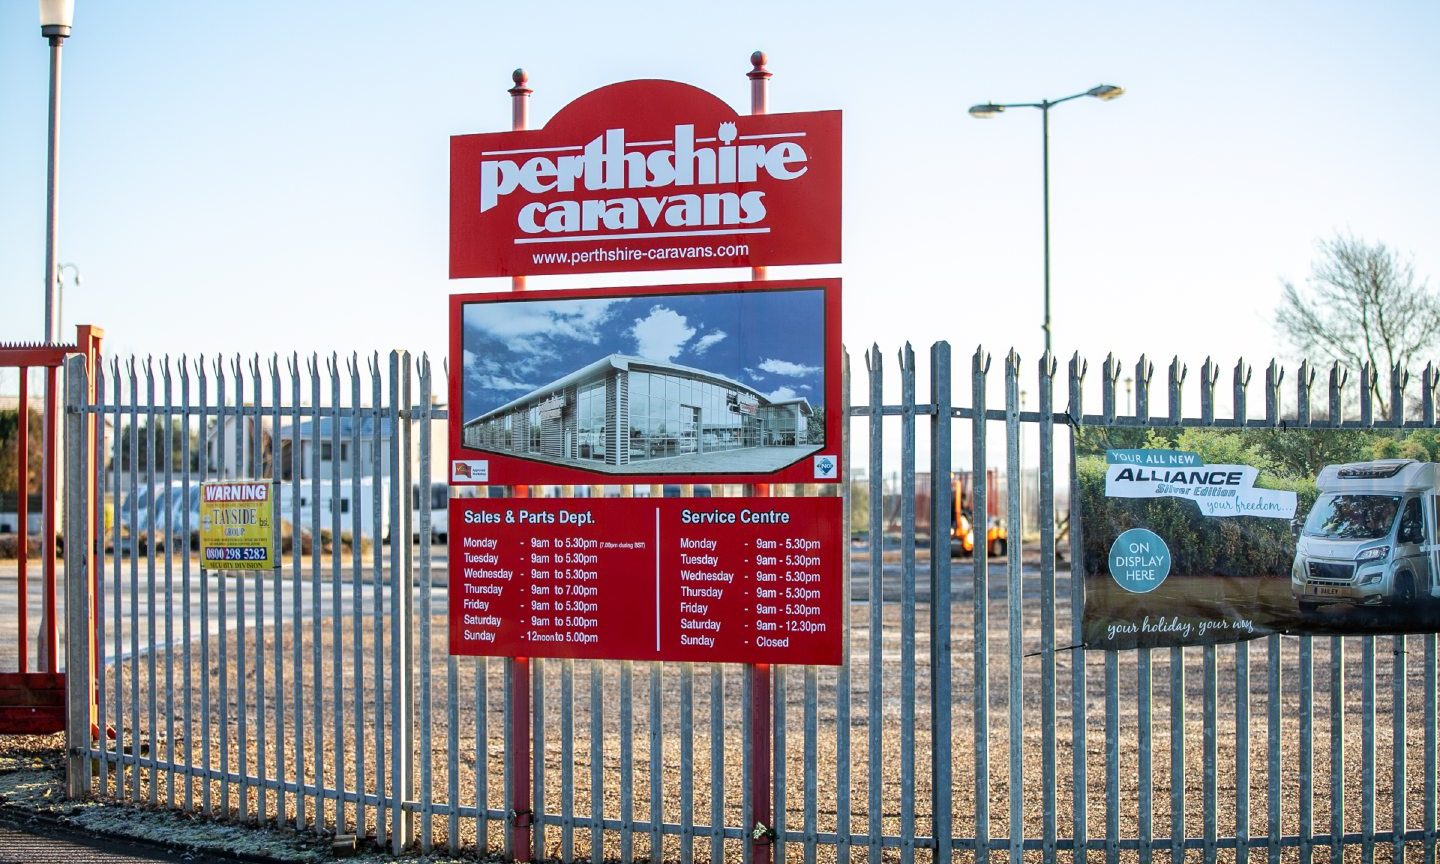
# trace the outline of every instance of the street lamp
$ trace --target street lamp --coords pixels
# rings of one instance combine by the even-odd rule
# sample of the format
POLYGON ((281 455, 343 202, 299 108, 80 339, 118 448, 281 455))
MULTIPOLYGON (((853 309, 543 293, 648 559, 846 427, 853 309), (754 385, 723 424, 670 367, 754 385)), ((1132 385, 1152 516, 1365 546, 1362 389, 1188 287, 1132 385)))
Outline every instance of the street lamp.
POLYGON ((1042 328, 1045 336, 1045 351, 1048 356, 1051 349, 1049 191, 1048 172, 1048 114, 1052 107, 1082 97, 1092 97, 1104 101, 1110 101, 1124 94, 1124 89, 1115 85, 1101 84, 1083 92, 1053 100, 1045 100, 1035 103, 985 103, 972 106, 968 114, 977 119, 990 119, 1010 108, 1032 107, 1042 111, 1042 169, 1044 237, 1044 315, 1042 328))
POLYGON ((81 286, 83 280, 79 269, 74 263, 64 263, 59 266, 56 276, 56 327, 57 333, 62 334, 64 329, 63 320, 63 295, 66 271, 70 272, 70 281, 73 287, 77 288, 81 286))
POLYGON ((59 276, 56 260, 56 249, 58 234, 58 189, 57 154, 59 118, 61 43, 70 35, 74 9, 74 0, 39 0, 39 15, 42 34, 50 44, 50 56, 47 195, 46 258, 45 271, 45 343, 54 344, 58 336, 58 310, 56 304, 59 276))

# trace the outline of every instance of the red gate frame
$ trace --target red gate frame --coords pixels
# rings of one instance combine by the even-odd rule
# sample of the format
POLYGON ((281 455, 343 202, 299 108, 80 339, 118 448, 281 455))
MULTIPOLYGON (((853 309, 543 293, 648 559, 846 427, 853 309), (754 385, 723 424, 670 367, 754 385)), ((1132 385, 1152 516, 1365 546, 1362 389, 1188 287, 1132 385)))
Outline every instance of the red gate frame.
MULTIPOLYGON (((94 372, 98 362, 103 329, 90 325, 78 325, 75 344, 0 344, 0 368, 19 369, 17 504, 17 591, 18 671, 0 673, 0 734, 47 734, 65 730, 65 674, 57 671, 59 646, 56 621, 57 483, 59 464, 56 445, 60 435, 61 410, 57 388, 57 371, 68 356, 82 353, 90 370, 88 396, 92 402, 95 394, 94 372), (29 450, 29 371, 36 368, 44 369, 43 448, 41 487, 42 527, 41 539, 42 617, 39 633, 44 669, 30 671, 28 590, 29 450)), ((97 512, 94 489, 88 506, 92 537, 97 512)), ((95 419, 92 415, 85 423, 89 440, 94 441, 95 419)), ((90 638, 93 646, 96 609, 92 608, 90 638)), ((90 460, 94 460, 93 447, 84 442, 90 460)), ((94 571, 91 567, 92 594, 95 598, 94 571)))

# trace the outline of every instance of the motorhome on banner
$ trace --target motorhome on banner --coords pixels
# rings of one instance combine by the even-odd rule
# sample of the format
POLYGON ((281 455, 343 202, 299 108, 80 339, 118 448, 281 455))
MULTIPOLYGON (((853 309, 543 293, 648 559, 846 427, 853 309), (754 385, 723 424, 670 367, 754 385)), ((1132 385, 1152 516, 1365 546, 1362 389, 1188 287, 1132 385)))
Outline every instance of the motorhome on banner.
POLYGON ((1292 591, 1303 614, 1315 613, 1321 605, 1337 604, 1404 607, 1419 597, 1436 595, 1435 576, 1440 573, 1440 547, 1437 543, 1437 502, 1440 498, 1440 465, 1412 460, 1392 459, 1326 466, 1316 478, 1320 494, 1300 530, 1292 574, 1292 591))

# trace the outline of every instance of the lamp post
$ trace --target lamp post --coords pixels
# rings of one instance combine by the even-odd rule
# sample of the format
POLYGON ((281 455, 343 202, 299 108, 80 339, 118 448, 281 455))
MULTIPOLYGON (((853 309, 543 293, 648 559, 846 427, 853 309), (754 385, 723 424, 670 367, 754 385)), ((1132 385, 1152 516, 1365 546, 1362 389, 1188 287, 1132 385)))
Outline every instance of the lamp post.
POLYGON ((59 127, 61 49, 62 41, 70 35, 74 9, 74 0, 40 0, 39 9, 42 35, 48 40, 50 49, 46 248, 45 279, 45 343, 52 344, 58 340, 58 330, 56 297, 60 275, 56 265, 56 249, 58 233, 58 192, 57 151, 59 127))
POLYGON ((1039 109, 1042 114, 1042 166, 1044 242, 1044 314, 1042 327, 1045 339, 1045 353, 1049 355, 1051 347, 1050 280, 1050 230, 1049 207, 1048 134, 1048 111, 1055 106, 1082 97, 1092 97, 1105 101, 1110 101, 1124 94, 1124 89, 1115 85, 1101 84, 1083 92, 1053 100, 1044 100, 1033 103, 985 103, 972 106, 969 110, 970 115, 978 119, 990 119, 1010 108, 1030 107, 1039 109))

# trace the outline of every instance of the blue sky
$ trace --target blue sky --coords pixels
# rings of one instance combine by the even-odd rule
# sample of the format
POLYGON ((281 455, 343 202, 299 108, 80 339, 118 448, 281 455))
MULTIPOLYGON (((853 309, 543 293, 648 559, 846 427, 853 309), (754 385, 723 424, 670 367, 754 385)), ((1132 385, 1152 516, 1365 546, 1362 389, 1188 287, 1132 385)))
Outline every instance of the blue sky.
MULTIPOLYGON (((854 356, 877 342, 890 358, 909 339, 923 362, 932 341, 948 339, 962 359, 982 343, 999 360, 1013 345, 1031 370, 1041 348, 1040 114, 1019 109, 985 122, 966 116, 969 104, 1066 96, 1106 81, 1128 89, 1116 102, 1081 99, 1056 108, 1050 121, 1055 349, 1092 359, 1181 356, 1194 373, 1208 354, 1227 364, 1242 355, 1259 364, 1281 349, 1270 322, 1283 280, 1307 275, 1317 240, 1345 230, 1413 254, 1417 273, 1440 279, 1440 188, 1434 164, 1440 109, 1432 91, 1440 76, 1440 5, 1432 2, 1118 3, 727 3, 724 7, 629 2, 493 4, 257 0, 250 4, 77 0, 74 36, 66 42, 61 150, 61 260, 78 264, 84 284, 66 292, 65 318, 104 325, 114 350, 145 353, 407 349, 443 356, 448 293, 507 289, 505 280, 447 280, 448 136, 508 128, 510 70, 530 70, 534 126, 583 93, 613 81, 652 76, 693 83, 746 110, 750 51, 770 53, 772 112, 842 109, 845 127, 844 264, 822 268, 776 268, 772 277, 841 276, 846 280, 844 338, 854 356)), ((47 53, 32 1, 0 4, 0 341, 41 335, 47 53)), ((532 288, 736 279, 744 270, 532 279, 532 288)))
POLYGON ((813 405, 823 406, 824 291, 808 290, 744 293, 659 295, 625 298, 546 300, 529 291, 523 301, 468 304, 465 310, 464 362, 466 367, 464 417, 475 417, 613 353, 703 369, 741 382, 774 399, 805 398, 813 405))

